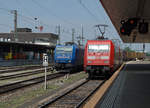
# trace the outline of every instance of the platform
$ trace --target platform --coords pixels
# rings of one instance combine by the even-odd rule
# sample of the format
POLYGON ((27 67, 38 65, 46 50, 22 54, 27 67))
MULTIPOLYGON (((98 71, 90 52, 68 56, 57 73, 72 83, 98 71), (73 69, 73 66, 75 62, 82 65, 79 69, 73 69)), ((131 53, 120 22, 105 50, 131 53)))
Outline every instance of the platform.
POLYGON ((148 61, 133 61, 125 65, 124 68, 122 70, 119 74, 119 75, 115 80, 111 86, 107 91, 100 101, 97 103, 96 108, 150 108, 150 83, 149 85, 150 79, 150 62, 148 61))

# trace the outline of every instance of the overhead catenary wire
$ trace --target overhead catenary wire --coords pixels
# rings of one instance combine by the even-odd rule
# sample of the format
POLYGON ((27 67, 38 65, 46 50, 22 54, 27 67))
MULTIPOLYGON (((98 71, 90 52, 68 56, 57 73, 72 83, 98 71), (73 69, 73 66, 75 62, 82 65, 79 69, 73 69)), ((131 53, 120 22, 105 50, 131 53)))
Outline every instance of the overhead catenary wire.
POLYGON ((44 26, 49 27, 51 26, 47 24, 46 24, 38 18, 36 17, 28 17, 22 14, 17 14, 20 16, 25 19, 31 20, 30 21, 35 23, 36 22, 38 21, 38 23, 44 26), (35 21, 35 19, 36 19, 36 20, 35 21))
MULTIPOLYGON (((26 22, 35 27, 36 26, 34 18, 25 16, 25 15, 18 13, 18 16, 22 18, 22 20, 26 22)), ((65 28, 62 27, 61 33, 63 33, 71 35, 71 32, 65 28)), ((3 8, 0 8, 0 9, 9 13, 9 15, 13 15, 11 14, 12 10, 3 8)), ((9 25, 1 24, 0 25, 1 26, 6 27, 9 25)), ((45 26, 50 27, 49 25, 45 24, 45 26)), ((12 28, 10 25, 9 28, 12 28)), ((54 27, 56 27, 55 25, 54 27)), ((44 25, 44 24, 43 23, 43 25, 44 25)))
MULTIPOLYGON (((107 21, 104 15, 99 16, 102 17, 104 21, 104 24, 107 24, 107 21)), ((103 7, 101 6, 103 5, 99 6, 99 8, 97 8, 98 12, 100 9, 100 7, 103 7)), ((98 2, 100 3, 97 5, 101 4, 99 0, 98 2)), ((96 1, 98 0, 94 0, 96 1)), ((93 3, 94 3, 94 2, 93 1, 93 3)), ((103 11, 103 10, 102 9, 102 11, 103 11)), ((101 12, 100 11, 100 13, 101 13, 101 12)))
POLYGON ((85 3, 82 2, 82 0, 78 0, 78 2, 88 13, 89 14, 92 16, 95 21, 99 21, 99 18, 90 11, 89 8, 85 7, 87 6, 83 4, 85 3))
MULTIPOLYGON (((24 15, 22 14, 24 13, 19 13, 18 11, 18 16, 19 16, 26 22, 33 25, 37 25, 36 24, 38 21, 35 21, 34 17, 28 17, 24 15)), ((38 7, 43 8, 44 10, 48 10, 45 12, 49 12, 47 13, 51 14, 51 10, 48 8, 39 3, 39 1, 37 0, 33 0, 31 1, 35 1, 34 4, 35 4, 36 1, 39 5, 38 6, 38 7)), ((72 25, 72 26, 76 26, 76 25, 72 23, 70 24, 70 23, 67 19, 66 22, 63 20, 65 19, 60 18, 60 16, 54 13, 54 15, 52 16, 54 16, 61 20, 65 23, 72 25)), ((64 29, 63 25, 61 28, 62 28, 61 32, 67 34, 71 35, 69 34, 71 34, 71 29, 67 30, 69 29, 64 29)), ((52 27, 50 25, 46 23, 46 25, 43 24, 43 25, 47 27, 52 27)), ((18 0, 16 1, 23 2, 20 0, 21 1, 18 0)), ((36 17, 37 18, 39 19, 37 20, 40 20, 40 18, 36 17)), ((42 23, 43 22, 39 21, 40 22, 41 25, 42 23)), ((80 25, 79 25, 77 29, 80 27, 80 25)), ((78 33, 75 34, 78 36, 78 33)), ((56 27, 55 25, 54 28, 56 27)), ((72 28, 74 27, 69 27, 72 28)), ((77 31, 79 30, 75 30, 77 31)))
MULTIPOLYGON (((36 27, 34 26, 39 26, 35 24, 37 23, 35 22, 37 22, 34 17, 25 16, 25 15, 18 13, 18 17, 22 18, 22 20, 26 22, 27 23, 28 23, 33 26, 36 27)), ((11 12, 12 14, 12 10, 4 8, 0 8, 0 10, 2 10, 8 13, 8 15, 12 15, 11 12)), ((38 20, 39 25, 42 25, 47 27, 51 28, 50 25, 46 24, 39 20, 39 17, 38 20)), ((54 25, 53 27, 55 27, 54 25)))
MULTIPOLYGON (((73 26, 77 28, 80 28, 78 26, 67 20, 63 18, 59 18, 61 17, 51 11, 46 7, 42 5, 37 1, 36 0, 32 0, 33 4, 34 3, 39 7, 44 10, 48 12, 49 15, 51 12, 51 15, 62 21, 66 24, 72 25, 73 26)), ((67 31, 62 31, 65 33, 70 35, 71 34, 73 33, 69 32, 68 33, 68 29, 67 31)), ((78 32, 78 30, 75 31, 78 32)))
MULTIPOLYGON (((36 21, 35 21, 33 17, 28 17, 24 15, 21 13, 21 15, 18 11, 18 16, 20 16, 23 20, 24 21, 32 25, 33 26, 34 26, 36 21)), ((35 4, 39 6, 37 7, 43 8, 41 9, 47 10, 48 13, 52 13, 54 12, 52 12, 47 8, 46 7, 41 5, 38 1, 35 0, 31 0, 34 1, 35 4)), ((76 25, 72 23, 67 20, 61 18, 57 15, 55 13, 52 15, 54 16, 61 20, 65 23, 69 24, 73 26, 77 26, 76 25)), ((64 31, 64 29, 60 32, 65 33, 71 35, 71 31, 70 33, 71 30, 67 30, 65 29, 64 31)), ((39 22, 40 24, 46 26, 47 27, 51 27, 47 24, 45 24, 40 21, 39 22)), ((10 13, 12 11, 9 9, 2 9, 10 13)), ((19 1, 19 3, 22 1, 17 0, 15 1, 19 1)), ((77 32, 79 31, 77 30, 76 30, 77 32)), ((54 28, 56 27, 55 25, 54 28)), ((74 27, 70 27, 72 28, 74 27)))
MULTIPOLYGON (((30 23, 32 25, 35 24, 36 20, 35 19, 36 18, 39 24, 43 25, 44 26, 51 28, 51 26, 42 22, 41 20, 39 20, 39 18, 36 17, 29 17, 22 14, 18 13, 18 16, 19 16, 24 19, 23 19, 25 22, 30 23), (32 24, 31 23, 32 23, 32 24)), ((37 1, 34 0, 32 0, 36 5, 38 5, 40 8, 44 8, 45 10, 48 10, 48 12, 51 12, 53 14, 53 16, 57 17, 58 18, 59 16, 56 15, 47 9, 47 8, 38 3, 37 1)), ((0 8, 1 10, 6 11, 9 13, 9 15, 13 15, 11 14, 12 10, 9 9, 6 9, 6 8, 0 8)), ((73 24, 74 24, 67 21, 68 20, 62 19, 65 23, 68 23, 71 24, 71 25, 76 26, 76 25, 73 24)), ((71 34, 70 32, 68 32, 68 30, 66 31, 66 30, 65 31, 63 30, 63 32, 67 33, 67 34, 71 34)), ((20 1, 19 0, 15 0, 20 3, 20 1)), ((55 28, 56 26, 53 26, 55 28)), ((59 19, 60 19, 60 18, 59 19)))
POLYGON ((3 11, 11 12, 11 10, 5 8, 1 8, 0 6, 0 10, 5 10, 3 11))
POLYGON ((7 28, 12 28, 10 25, 6 24, 0 24, 0 26, 7 28))
MULTIPOLYGON (((29 17, 22 14, 18 13, 18 16, 22 17, 22 18, 30 20, 30 22, 35 22, 35 17, 29 17)), ((11 12, 12 14, 12 10, 4 8, 0 8, 0 10, 6 11, 10 14, 8 15, 12 15, 11 12)), ((39 23, 43 24, 44 25, 49 27, 50 26, 44 23, 38 19, 39 23)))
POLYGON ((31 1, 42 9, 48 12, 48 14, 50 14, 55 17, 67 24, 69 24, 73 26, 78 27, 78 26, 67 20, 63 18, 59 18, 61 17, 57 15, 51 11, 46 7, 42 5, 38 2, 35 0, 31 0, 31 1))
MULTIPOLYGON (((26 20, 26 22, 31 24, 32 22, 32 26, 33 24, 36 25, 35 22, 35 20, 33 18, 25 16, 21 14, 17 14, 22 17, 25 22, 26 20)), ((62 29, 61 30, 62 33, 65 33, 70 35, 72 33, 70 31, 65 28, 61 26, 62 29)), ((51 28, 51 26, 47 24, 42 23, 44 22, 39 21, 40 24, 44 26, 46 26, 50 28, 51 28)), ((58 26, 53 25, 53 29, 54 28, 58 26)))
MULTIPOLYGON (((35 0, 32 0, 33 2, 41 8, 45 10, 49 13, 49 11, 52 15, 61 20, 65 22, 64 23, 70 24, 70 25, 74 26, 78 27, 77 26, 65 19, 61 18, 52 12, 47 8, 43 6, 35 0)), ((33 19, 37 17, 32 18, 34 17, 28 17, 19 13, 18 12, 18 16, 20 16, 25 19, 25 18, 29 20, 30 20, 31 23, 31 21, 34 22, 36 21, 33 19)), ((0 10, 6 11, 10 13, 8 14, 11 15, 12 10, 4 8, 0 8, 0 10)), ((51 27, 47 24, 46 24, 39 20, 39 18, 37 18, 39 23, 42 25, 49 27, 51 27)), ((20 3, 20 2, 21 1, 17 0, 16 1, 20 3)), ((28 21, 26 20, 26 22, 30 22, 28 21)))
MULTIPOLYGON (((12 10, 4 8, 0 8, 2 10, 8 12, 8 15, 12 15, 12 10)), ((24 16, 20 14, 17 15, 20 16, 24 19, 22 20, 24 20, 29 23, 32 24, 30 23, 34 23, 25 19, 29 19, 29 18, 24 16)))
MULTIPOLYGON (((85 9, 94 19, 94 20, 99 21, 98 17, 95 17, 97 16, 93 14, 89 9, 90 8, 86 8, 88 7, 82 2, 84 0, 79 0, 77 1, 81 4, 79 5, 82 5, 83 9, 84 7, 85 9)), ((102 17, 104 21, 104 23, 108 22, 106 20, 106 17, 105 19, 103 15, 102 17)), ((113 37, 114 39, 114 36, 113 37)), ((116 39, 116 36, 115 37, 116 39)))
POLYGON ((26 11, 27 14, 33 17, 33 16, 30 12, 26 7, 25 8, 23 4, 22 6, 21 0, 15 0, 20 7, 25 11, 26 11))

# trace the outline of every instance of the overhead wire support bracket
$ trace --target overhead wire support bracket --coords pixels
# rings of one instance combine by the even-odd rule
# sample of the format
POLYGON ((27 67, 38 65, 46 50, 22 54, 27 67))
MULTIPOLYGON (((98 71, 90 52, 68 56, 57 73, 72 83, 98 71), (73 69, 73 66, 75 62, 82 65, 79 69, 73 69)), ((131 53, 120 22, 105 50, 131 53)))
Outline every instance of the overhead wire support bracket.
POLYGON ((97 27, 98 27, 99 30, 102 35, 103 38, 105 33, 106 27, 108 27, 108 25, 102 24, 99 24, 94 26, 97 27), (103 26, 103 32, 102 30, 101 26, 102 28, 103 26))

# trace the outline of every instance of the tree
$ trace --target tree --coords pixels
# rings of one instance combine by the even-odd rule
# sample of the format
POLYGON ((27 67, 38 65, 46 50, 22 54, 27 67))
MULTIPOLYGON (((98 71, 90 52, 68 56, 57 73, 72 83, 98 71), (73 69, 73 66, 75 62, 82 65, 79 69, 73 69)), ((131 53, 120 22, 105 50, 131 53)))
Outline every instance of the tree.
POLYGON ((128 47, 127 47, 123 49, 126 51, 129 52, 135 52, 132 50, 128 47))

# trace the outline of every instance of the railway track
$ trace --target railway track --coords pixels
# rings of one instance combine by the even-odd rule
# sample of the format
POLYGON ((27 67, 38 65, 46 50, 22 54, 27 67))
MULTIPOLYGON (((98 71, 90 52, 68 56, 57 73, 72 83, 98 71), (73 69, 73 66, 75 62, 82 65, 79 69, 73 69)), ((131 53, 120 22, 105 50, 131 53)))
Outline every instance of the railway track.
POLYGON ((78 108, 82 106, 90 96, 96 92, 99 87, 101 87, 101 85, 106 81, 98 80, 86 80, 86 81, 75 87, 61 95, 51 100, 46 103, 43 103, 45 104, 39 106, 39 108, 78 108))
MULTIPOLYGON (((43 66, 38 65, 36 66, 22 66, 10 67, 4 68, 0 68, 0 74, 3 73, 7 73, 19 71, 23 70, 36 69, 42 68, 43 66)), ((52 67, 53 65, 54 64, 50 64, 49 67, 52 67)))
MULTIPOLYGON (((16 78, 21 77, 28 76, 36 74, 43 73, 44 69, 45 68, 41 68, 41 69, 32 70, 31 72, 25 72, 16 74, 8 75, 7 76, 3 75, 1 76, 0 74, 0 80, 4 80, 16 78)), ((49 70, 52 68, 50 67, 46 68, 49 70)))
MULTIPOLYGON (((41 76, 43 77, 39 77, 26 80, 18 82, 13 83, 0 86, 0 94, 6 93, 11 91, 15 90, 28 86, 43 82, 45 81, 45 76, 41 76)), ((53 74, 47 75, 47 80, 51 80, 56 78, 64 76, 66 74, 60 73, 57 73, 53 74)))
POLYGON ((5 73, 15 72, 18 71, 30 69, 38 69, 39 67, 43 67, 41 66, 30 66, 28 67, 20 67, 12 68, 0 69, 0 74, 5 73))

